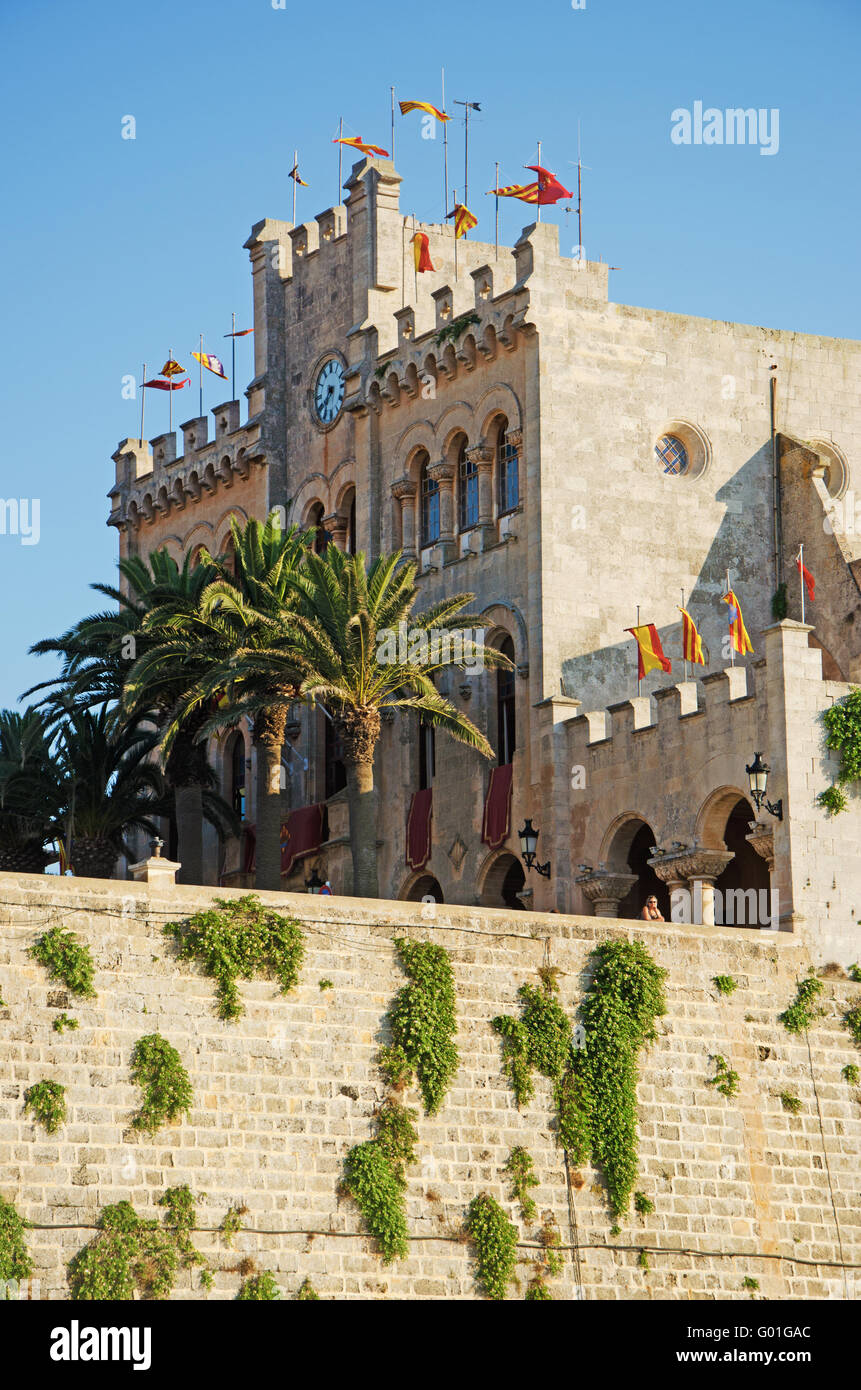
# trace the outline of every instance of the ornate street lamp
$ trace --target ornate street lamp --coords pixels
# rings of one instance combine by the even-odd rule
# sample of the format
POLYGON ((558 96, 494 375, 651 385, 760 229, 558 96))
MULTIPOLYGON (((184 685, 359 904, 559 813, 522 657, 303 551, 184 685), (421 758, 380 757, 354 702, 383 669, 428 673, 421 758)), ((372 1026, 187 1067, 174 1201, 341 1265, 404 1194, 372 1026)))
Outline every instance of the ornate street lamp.
POLYGON ((551 871, 550 861, 540 864, 536 862, 536 854, 539 831, 533 826, 531 818, 527 818, 523 827, 518 833, 520 842, 522 858, 528 870, 534 868, 539 875, 549 878, 551 871))
POLYGON ((783 819, 782 799, 773 804, 768 800, 766 794, 768 777, 771 770, 769 765, 762 760, 761 753, 757 751, 751 764, 745 767, 749 780, 751 796, 758 811, 764 806, 769 813, 779 820, 783 819))

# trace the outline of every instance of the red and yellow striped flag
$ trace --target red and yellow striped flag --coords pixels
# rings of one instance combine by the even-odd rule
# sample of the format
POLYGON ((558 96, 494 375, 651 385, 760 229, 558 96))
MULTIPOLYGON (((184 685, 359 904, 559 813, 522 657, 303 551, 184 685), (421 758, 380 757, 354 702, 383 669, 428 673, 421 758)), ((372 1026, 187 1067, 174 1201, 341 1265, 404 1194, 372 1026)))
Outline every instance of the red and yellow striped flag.
POLYGON ((672 671, 671 662, 663 653, 661 642, 654 624, 645 624, 625 630, 634 636, 638 646, 638 678, 642 680, 649 671, 660 668, 666 672, 672 671))
POLYGON ((429 251, 429 239, 426 233, 416 233, 411 240, 413 245, 415 268, 418 273, 435 270, 429 251))
POLYGON ((185 374, 186 369, 170 357, 161 370, 160 376, 168 377, 185 374))
POLYGON ((376 155, 384 157, 388 157, 388 152, 383 148, 364 142, 361 137, 336 137, 332 142, 355 148, 367 155, 376 155))
POLYGON ((478 219, 465 205, 456 205, 452 212, 447 214, 447 220, 454 219, 455 233, 456 238, 465 237, 468 231, 476 226, 478 219))
POLYGON ((432 104, 418 101, 399 101, 400 112, 403 116, 413 111, 418 110, 434 116, 438 120, 442 122, 450 121, 451 117, 432 104))
POLYGON ((734 650, 740 654, 753 653, 753 647, 744 623, 741 608, 734 591, 730 589, 721 600, 729 605, 729 615, 730 634, 734 650))
POLYGON ((692 663, 705 665, 701 639, 694 621, 685 609, 678 608, 682 615, 682 627, 683 655, 685 660, 692 663))
POLYGON ((539 197, 539 186, 537 182, 529 184, 517 184, 491 189, 487 193, 505 197, 514 197, 529 203, 538 203, 539 197))

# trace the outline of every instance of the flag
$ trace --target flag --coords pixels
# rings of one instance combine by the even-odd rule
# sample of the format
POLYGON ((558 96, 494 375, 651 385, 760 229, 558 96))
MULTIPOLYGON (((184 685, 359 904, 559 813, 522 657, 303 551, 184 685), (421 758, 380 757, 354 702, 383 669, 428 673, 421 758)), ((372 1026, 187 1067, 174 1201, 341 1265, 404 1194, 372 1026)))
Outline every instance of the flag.
POLYGON ((447 220, 454 218, 456 239, 465 236, 467 232, 476 226, 478 219, 465 205, 456 205, 452 212, 447 214, 447 220))
POLYGON ((411 239, 413 246, 415 267, 417 272, 434 271, 435 269, 430 257, 429 248, 429 237, 423 233, 416 233, 411 239))
POLYGON ((246 330, 239 330, 223 335, 225 338, 234 338, 248 335, 253 333, 255 329, 251 328, 246 330))
POLYGON ((144 388, 153 388, 161 390, 170 391, 181 389, 186 386, 190 385, 190 378, 187 378, 180 382, 174 382, 169 380, 153 379, 146 381, 142 384, 144 388))
POLYGON ((809 600, 813 602, 815 598, 815 580, 813 575, 804 564, 800 549, 796 560, 796 564, 803 581, 806 588, 809 600))
POLYGON ((176 375, 183 375, 186 369, 170 357, 161 370, 160 375, 164 377, 170 377, 176 375))
POLYGON ((539 165, 524 167, 538 173, 538 195, 536 200, 540 205, 553 204, 563 198, 570 198, 574 195, 562 186, 553 173, 539 165))
POLYGON ((384 157, 388 157, 388 152, 381 147, 366 143, 362 141, 361 137, 336 137, 332 142, 353 147, 360 150, 367 155, 376 155, 384 157))
POLYGON ((288 176, 301 186, 308 187, 308 183, 299 176, 298 169, 298 163, 293 166, 288 176))
POLYGON ((402 116, 415 110, 419 110, 432 115, 438 120, 442 122, 450 121, 451 117, 430 103, 414 101, 400 101, 399 105, 402 116))
POLYGON ((685 609, 678 608, 682 615, 683 625, 683 655, 685 660, 692 663, 705 665, 701 639, 694 621, 685 609))
POLYGON ((651 670, 660 668, 667 672, 671 671, 671 661, 665 657, 657 631, 653 624, 645 624, 626 630, 634 636, 638 646, 638 678, 642 679, 651 670))
POLYGON ((539 187, 537 182, 529 184, 514 184, 488 190, 488 194, 493 194, 503 197, 514 197, 529 203, 537 203, 539 196, 539 187))
POLYGON ((729 605, 729 616, 730 633, 734 650, 742 654, 754 652, 745 626, 739 602, 733 591, 729 590, 722 600, 729 605))
POLYGON ((226 380, 227 378, 223 365, 218 357, 212 354, 199 352, 192 352, 191 355, 200 362, 202 366, 214 374, 226 380))

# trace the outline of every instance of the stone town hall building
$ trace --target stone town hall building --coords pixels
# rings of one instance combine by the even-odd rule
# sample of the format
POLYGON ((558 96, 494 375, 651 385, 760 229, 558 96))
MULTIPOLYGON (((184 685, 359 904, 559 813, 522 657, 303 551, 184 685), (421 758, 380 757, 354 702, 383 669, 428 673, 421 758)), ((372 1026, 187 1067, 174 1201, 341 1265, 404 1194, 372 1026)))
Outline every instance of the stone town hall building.
MULTIPOLYGON (((378 756, 380 884, 389 897, 635 917, 653 890, 668 917, 671 889, 688 888, 695 920, 710 921, 730 889, 776 889, 780 929, 805 933, 819 959, 855 960, 861 909, 861 801, 832 819, 814 803, 837 769, 822 747, 821 712, 861 679, 861 539, 827 517, 851 514, 853 469, 861 468, 861 344, 618 305, 608 301, 608 266, 560 256, 556 225, 527 226, 512 250, 470 240, 454 244, 451 227, 424 225, 436 271, 415 277, 410 244, 414 224, 399 209, 400 178, 390 161, 363 160, 346 180, 347 201, 300 225, 267 219, 255 225, 248 241, 253 280, 255 368, 243 424, 238 400, 214 408, 214 438, 204 416, 150 442, 127 438, 117 449, 111 516, 124 554, 225 548, 230 516, 263 518, 274 505, 330 543, 375 553, 396 548, 420 562, 419 608, 457 591, 473 591, 488 638, 513 656, 514 673, 446 674, 440 688, 488 733, 500 769, 403 715, 384 725, 378 756), (632 625, 653 621, 674 669, 648 675, 638 695, 632 625), (743 608, 755 655, 728 660, 726 571, 743 608), (771 765, 768 800, 782 800, 783 819, 753 809, 745 767, 758 749, 771 765), (679 607, 683 595, 703 637, 709 663, 684 673, 679 607), (524 871, 517 832, 527 816, 540 831, 537 857, 550 876, 524 871), (803 627, 795 557, 801 540, 818 588, 803 627), (407 864, 407 822, 411 805, 431 833, 407 864), (775 623, 771 601, 781 581, 787 584, 788 617, 775 623)), ((320 851, 293 864, 283 886, 299 889, 314 865, 339 894, 351 891, 347 809, 336 737, 323 710, 295 709, 284 759, 284 810, 322 806, 320 851)), ((253 822, 254 760, 250 734, 243 726, 212 745, 225 791, 253 822)), ((249 884, 251 833, 238 842, 208 844, 208 882, 249 884)))

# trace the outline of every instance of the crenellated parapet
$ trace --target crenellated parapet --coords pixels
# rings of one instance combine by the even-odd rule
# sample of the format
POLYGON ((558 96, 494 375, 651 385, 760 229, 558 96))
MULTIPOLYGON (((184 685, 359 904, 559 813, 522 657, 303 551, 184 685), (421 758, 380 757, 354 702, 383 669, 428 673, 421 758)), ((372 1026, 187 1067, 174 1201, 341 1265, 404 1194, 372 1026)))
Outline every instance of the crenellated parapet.
POLYGON ((205 497, 232 487, 236 481, 247 479, 252 469, 266 464, 260 419, 239 425, 239 402, 233 399, 211 410, 215 425, 214 438, 208 438, 208 420, 206 416, 195 417, 180 426, 183 442, 182 454, 177 455, 177 432, 164 433, 148 441, 129 439, 122 440, 112 456, 116 467, 116 482, 109 495, 113 504, 108 524, 119 528, 136 530, 176 511, 184 511, 205 497))

